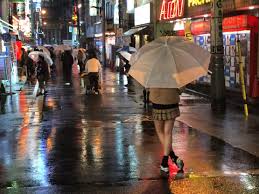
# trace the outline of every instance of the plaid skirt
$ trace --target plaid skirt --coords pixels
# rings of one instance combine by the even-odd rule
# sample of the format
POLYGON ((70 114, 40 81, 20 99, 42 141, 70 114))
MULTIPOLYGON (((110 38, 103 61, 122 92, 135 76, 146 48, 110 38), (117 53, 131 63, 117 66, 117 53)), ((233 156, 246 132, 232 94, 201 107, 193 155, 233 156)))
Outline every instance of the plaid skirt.
POLYGON ((179 107, 174 107, 176 108, 162 109, 157 109, 153 108, 152 115, 153 113, 153 119, 156 120, 163 120, 161 121, 169 120, 173 120, 177 117, 180 116, 180 112, 179 107))

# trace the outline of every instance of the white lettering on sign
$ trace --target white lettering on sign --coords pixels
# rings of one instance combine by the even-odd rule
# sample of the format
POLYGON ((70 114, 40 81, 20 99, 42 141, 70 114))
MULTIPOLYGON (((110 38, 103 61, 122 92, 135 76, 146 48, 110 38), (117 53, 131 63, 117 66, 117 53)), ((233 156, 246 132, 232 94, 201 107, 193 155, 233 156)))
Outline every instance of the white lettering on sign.
POLYGON ((212 1, 210 0, 188 0, 188 7, 193 7, 203 5, 207 3, 210 3, 212 1))
POLYGON ((172 0, 166 1, 168 0, 163 0, 160 12, 160 15, 159 20, 168 20, 170 19, 182 17, 184 12, 184 0, 172 0))

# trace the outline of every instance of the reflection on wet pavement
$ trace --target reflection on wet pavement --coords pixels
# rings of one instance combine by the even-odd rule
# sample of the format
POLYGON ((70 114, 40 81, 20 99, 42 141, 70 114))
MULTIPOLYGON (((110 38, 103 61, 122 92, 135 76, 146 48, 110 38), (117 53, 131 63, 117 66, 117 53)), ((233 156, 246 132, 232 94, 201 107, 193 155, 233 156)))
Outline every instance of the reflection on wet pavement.
MULTIPOLYGON (((124 81, 123 76, 106 70, 103 77, 103 86, 101 90, 101 95, 85 95, 77 76, 70 87, 59 81, 49 84, 47 98, 34 98, 23 91, 18 95, 6 98, 5 113, 0 117, 1 123, 1 131, 7 131, 0 138, 0 146, 2 150, 0 157, 0 188, 43 187, 50 187, 54 185, 69 186, 81 186, 85 185, 100 186, 100 191, 104 186, 119 185, 129 186, 133 189, 135 185, 141 183, 137 190, 147 190, 158 183, 158 187, 166 192, 168 188, 164 185, 166 181, 160 175, 159 166, 162 153, 151 118, 151 107, 144 108, 142 101, 142 89, 135 81, 129 88, 124 87, 124 81), (20 118, 14 123, 11 118, 20 118)), ((221 140, 200 132, 180 122, 176 122, 174 130, 173 143, 176 152, 185 162, 185 171, 183 185, 190 184, 185 182, 194 177, 210 177, 233 176, 228 173, 247 173, 256 172, 259 167, 259 159, 251 154, 233 147, 221 140)), ((170 180, 178 181, 176 166, 170 163, 170 180)), ((182 102, 182 106, 188 106, 188 100, 182 102)), ((29 88, 30 93, 34 88, 29 88)), ((173 184, 173 189, 178 189, 173 184)), ((187 94, 185 98, 191 98, 187 94)))

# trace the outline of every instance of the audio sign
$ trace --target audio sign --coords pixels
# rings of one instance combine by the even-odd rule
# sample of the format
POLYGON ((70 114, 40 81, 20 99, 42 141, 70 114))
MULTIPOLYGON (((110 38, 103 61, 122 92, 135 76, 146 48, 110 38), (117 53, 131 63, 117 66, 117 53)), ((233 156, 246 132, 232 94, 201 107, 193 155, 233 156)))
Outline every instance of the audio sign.
POLYGON ((212 1, 210 0, 188 0, 188 7, 193 7, 203 5, 207 3, 210 3, 212 1))
POLYGON ((184 0, 163 0, 162 5, 160 11, 159 21, 160 20, 168 20, 176 18, 182 17, 184 13, 184 0))

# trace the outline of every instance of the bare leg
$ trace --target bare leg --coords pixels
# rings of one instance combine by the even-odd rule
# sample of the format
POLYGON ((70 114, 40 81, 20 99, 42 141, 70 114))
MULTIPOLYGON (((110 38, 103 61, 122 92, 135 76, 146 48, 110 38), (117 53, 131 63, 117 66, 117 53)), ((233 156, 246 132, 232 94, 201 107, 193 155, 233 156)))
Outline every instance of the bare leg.
POLYGON ((159 138, 160 142, 164 148, 164 121, 156 120, 154 120, 154 121, 156 132, 159 138))
POLYGON ((170 152, 172 149, 172 132, 174 124, 174 120, 166 120, 164 126, 164 155, 168 156, 170 152))

